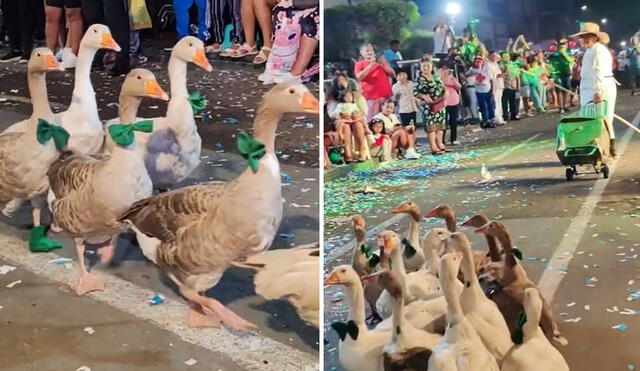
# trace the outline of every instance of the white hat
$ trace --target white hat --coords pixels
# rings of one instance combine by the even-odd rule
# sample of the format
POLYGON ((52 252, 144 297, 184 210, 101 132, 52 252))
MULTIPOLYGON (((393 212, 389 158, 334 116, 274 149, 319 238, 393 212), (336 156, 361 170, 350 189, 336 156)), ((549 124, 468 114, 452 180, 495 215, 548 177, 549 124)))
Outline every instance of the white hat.
POLYGON ((578 38, 584 35, 591 34, 596 35, 601 43, 606 44, 610 43, 610 38, 608 34, 600 31, 599 24, 588 22, 581 24, 581 31, 568 37, 574 38, 578 38))

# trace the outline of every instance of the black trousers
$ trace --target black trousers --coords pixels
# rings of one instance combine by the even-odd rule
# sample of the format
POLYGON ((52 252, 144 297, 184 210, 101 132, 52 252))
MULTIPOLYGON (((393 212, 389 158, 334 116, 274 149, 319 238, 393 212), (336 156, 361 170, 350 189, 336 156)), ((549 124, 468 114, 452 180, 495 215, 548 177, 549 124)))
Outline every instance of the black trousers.
POLYGON ((502 99, 503 118, 506 120, 508 119, 512 120, 516 119, 519 111, 519 107, 518 102, 516 98, 517 92, 515 89, 504 89, 502 99))
POLYGON ((129 54, 130 42, 130 27, 127 0, 82 0, 81 2, 85 28, 93 24, 100 23, 107 25, 110 29, 113 37, 116 42, 121 48, 115 63, 113 70, 119 73, 127 73, 130 68, 130 58, 129 54))
MULTIPOLYGON (((446 109, 447 122, 450 129, 450 144, 457 140, 457 131, 459 110, 460 104, 455 106, 447 106, 446 109)), ((443 142, 445 139, 443 136, 443 142)), ((446 131, 444 134, 446 135, 446 131)))
POLYGON ((37 15, 44 12, 44 2, 41 0, 12 0, 6 1, 2 1, 2 6, 4 25, 8 36, 11 49, 15 51, 21 51, 24 56, 29 56, 33 47, 33 39, 36 28, 40 26, 36 24, 43 19, 37 15))

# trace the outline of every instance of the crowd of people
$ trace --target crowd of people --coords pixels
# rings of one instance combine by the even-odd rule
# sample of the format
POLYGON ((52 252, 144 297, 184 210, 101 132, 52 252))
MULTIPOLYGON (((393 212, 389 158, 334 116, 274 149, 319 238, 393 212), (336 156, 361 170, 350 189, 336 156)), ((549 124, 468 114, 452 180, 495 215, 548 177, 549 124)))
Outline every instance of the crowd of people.
MULTIPOLYGON (((577 34, 570 40, 562 38, 549 47, 537 49, 521 35, 510 41, 504 50, 487 50, 479 40, 475 31, 477 20, 470 21, 461 38, 456 39, 445 18, 434 27, 434 52, 422 55, 418 66, 411 62, 404 63, 397 40, 390 41, 390 47, 377 57, 372 44, 363 45, 352 75, 336 68, 331 71, 332 81, 326 95, 325 116, 325 167, 335 164, 365 161, 374 157, 383 162, 399 159, 411 160, 419 158, 422 153, 416 151, 416 127, 424 126, 431 155, 438 156, 450 151, 449 146, 459 146, 458 126, 477 125, 483 129, 492 129, 519 120, 550 112, 564 114, 583 105, 574 93, 579 94, 582 72, 582 58, 590 47, 599 53, 603 50, 611 54, 610 65, 618 80, 628 82, 635 91, 640 81, 640 48, 638 36, 631 37, 630 47, 618 52, 604 46, 609 43, 609 36, 599 30, 577 34), (350 101, 349 114, 359 120, 345 120, 341 110, 350 101), (584 40, 586 35, 597 35, 591 44, 584 40), (627 63, 620 69, 619 59, 624 59, 627 63)), ((605 76, 606 83, 616 81, 605 76)), ((595 99, 592 92, 588 100, 595 99)))
POLYGON ((32 49, 36 46, 45 46, 53 51, 66 68, 74 68, 81 36, 89 25, 99 23, 108 25, 116 42, 122 46, 130 46, 119 52, 108 52, 101 58, 96 58, 96 64, 112 66, 108 71, 113 75, 126 74, 133 66, 146 63, 147 59, 141 47, 140 32, 154 27, 154 22, 160 22, 159 18, 150 14, 149 9, 161 9, 163 5, 171 5, 175 21, 176 41, 185 36, 192 34, 205 42, 207 53, 233 59, 251 59, 255 65, 265 65, 265 72, 259 78, 266 83, 300 82, 317 73, 317 68, 309 67, 317 53, 319 33, 319 0, 172 0, 41 0, 22 0, 17 1, 2 1, 2 28, 0 45, 7 43, 7 50, 0 55, 0 62, 18 61, 25 64, 28 60, 32 49))

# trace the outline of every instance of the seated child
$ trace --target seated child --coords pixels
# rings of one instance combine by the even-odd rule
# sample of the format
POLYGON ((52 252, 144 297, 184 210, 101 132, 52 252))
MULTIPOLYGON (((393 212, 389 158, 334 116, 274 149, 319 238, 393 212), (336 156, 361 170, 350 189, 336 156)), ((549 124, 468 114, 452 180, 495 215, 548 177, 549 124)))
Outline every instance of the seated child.
MULTIPOLYGON (((366 152, 365 148, 366 144, 365 139, 366 125, 364 116, 354 101, 353 93, 349 92, 345 92, 342 97, 341 101, 336 107, 333 116, 336 120, 336 132, 340 135, 340 139, 345 142, 345 152, 349 146, 350 148, 350 136, 345 137, 344 134, 346 130, 345 126, 349 127, 349 131, 354 137, 355 144, 358 149, 359 155, 359 161, 364 161, 366 158, 366 152)), ((347 163, 351 157, 347 154, 347 163)))
POLYGON ((391 138, 385 134, 385 129, 383 120, 376 118, 374 118, 369 125, 370 132, 367 134, 367 138, 369 145, 371 158, 377 158, 381 162, 392 161, 391 152, 391 144, 392 146, 391 138))

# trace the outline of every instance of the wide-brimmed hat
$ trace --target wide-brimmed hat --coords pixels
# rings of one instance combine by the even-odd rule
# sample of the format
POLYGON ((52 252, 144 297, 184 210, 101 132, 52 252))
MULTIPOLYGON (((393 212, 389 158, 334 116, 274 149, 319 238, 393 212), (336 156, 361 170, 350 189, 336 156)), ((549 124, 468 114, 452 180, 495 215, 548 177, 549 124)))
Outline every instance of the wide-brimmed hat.
POLYGON ((596 35, 601 43, 606 44, 610 43, 610 38, 608 34, 600 31, 599 24, 588 22, 581 24, 581 31, 568 37, 574 38, 578 38, 584 35, 592 34, 596 35))

